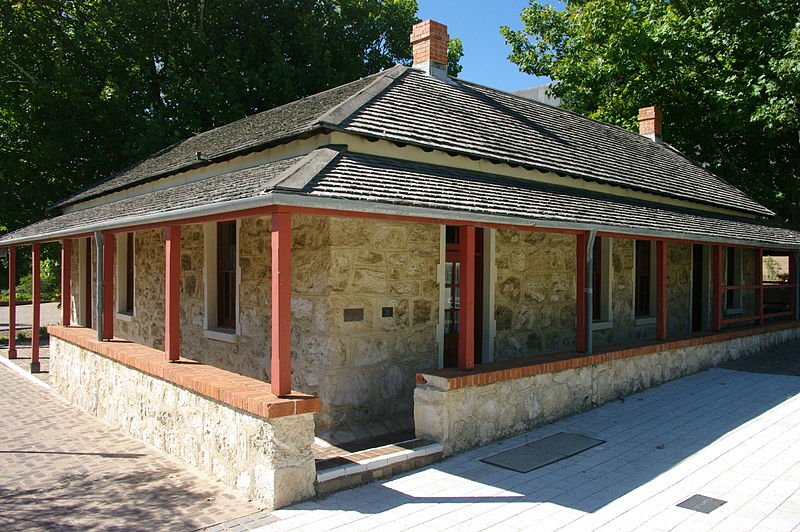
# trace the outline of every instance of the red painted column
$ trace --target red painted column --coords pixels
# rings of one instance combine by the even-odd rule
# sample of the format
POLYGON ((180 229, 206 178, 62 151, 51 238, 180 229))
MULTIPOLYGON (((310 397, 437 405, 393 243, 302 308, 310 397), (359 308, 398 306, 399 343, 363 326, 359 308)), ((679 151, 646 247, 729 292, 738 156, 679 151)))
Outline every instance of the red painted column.
POLYGON ((104 233, 103 238, 102 260, 103 276, 103 340, 111 340, 114 336, 114 316, 115 312, 114 303, 114 263, 115 235, 111 233, 104 233))
POLYGON ((588 234, 583 233, 576 235, 576 352, 586 352, 586 277, 586 259, 588 239, 588 234))
POLYGON ((31 348, 31 358, 30 369, 32 373, 36 373, 40 371, 39 353, 40 343, 39 338, 40 316, 40 306, 41 284, 40 268, 41 252, 39 244, 32 244, 32 263, 32 315, 31 348))
POLYGON ((714 245, 712 248, 712 329, 719 332, 722 328, 721 322, 722 318, 722 257, 723 249, 721 245, 714 245))
POLYGON ((758 324, 764 324, 764 298, 763 275, 763 249, 757 248, 755 251, 755 280, 754 284, 758 286, 756 290, 756 314, 758 317, 758 324))
POLYGON ((8 351, 8 359, 17 359, 16 342, 16 247, 11 247, 8 251, 9 298, 9 328, 8 351))
POLYGON ((458 340, 458 369, 468 370, 475 367, 475 275, 476 231, 475 226, 460 226, 459 231, 460 292, 460 303, 459 318, 460 324, 458 340))
POLYGON ((71 324, 71 277, 72 239, 65 239, 62 241, 61 258, 61 320, 62 326, 67 327, 71 324))
POLYGON ((180 357, 180 267, 181 227, 177 225, 171 225, 166 228, 165 255, 166 266, 165 271, 165 353, 168 361, 177 361, 180 357))
POLYGON ((291 345, 290 341, 291 331, 291 214, 287 212, 277 212, 272 215, 271 227, 272 303, 271 338, 271 389, 273 394, 283 396, 291 394, 292 375, 291 364, 291 345))
POLYGON ((668 256, 667 251, 667 242, 662 240, 656 241, 656 279, 657 291, 656 296, 657 338, 660 340, 666 340, 668 336, 668 302, 667 279, 668 256))

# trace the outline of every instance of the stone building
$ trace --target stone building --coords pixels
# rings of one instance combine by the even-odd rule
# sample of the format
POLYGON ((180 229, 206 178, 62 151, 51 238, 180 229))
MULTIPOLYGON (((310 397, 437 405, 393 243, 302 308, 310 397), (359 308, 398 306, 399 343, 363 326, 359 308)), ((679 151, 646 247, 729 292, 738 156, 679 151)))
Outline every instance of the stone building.
POLYGON ((11 249, 51 241, 63 243, 63 325, 51 328, 52 380, 57 391, 84 408, 275 507, 310 496, 333 477, 314 470, 313 438, 340 443, 411 430, 437 444, 431 455, 440 456, 501 437, 797 335, 796 255, 800 234, 769 224, 772 212, 661 141, 661 115, 656 108, 641 109, 639 135, 553 107, 446 75, 447 28, 428 20, 414 27, 414 68, 400 66, 186 139, 56 204, 58 215, 0 237, 0 246, 11 249), (780 259, 791 271, 782 281, 764 281, 764 257, 780 259))

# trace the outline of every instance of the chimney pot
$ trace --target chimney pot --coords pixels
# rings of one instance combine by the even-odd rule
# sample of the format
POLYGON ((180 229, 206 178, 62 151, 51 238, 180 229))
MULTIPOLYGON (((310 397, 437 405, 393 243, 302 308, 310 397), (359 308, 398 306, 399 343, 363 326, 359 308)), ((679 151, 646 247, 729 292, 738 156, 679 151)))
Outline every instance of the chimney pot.
POLYGON ((641 108, 639 110, 638 119, 640 131, 640 135, 644 136, 655 142, 660 143, 662 140, 662 114, 660 109, 654 105, 649 107, 641 108))
POLYGON ((426 20, 414 25, 410 37, 413 50, 413 67, 422 70, 429 75, 448 81, 447 68, 447 54, 449 39, 447 31, 447 26, 432 20, 426 20))

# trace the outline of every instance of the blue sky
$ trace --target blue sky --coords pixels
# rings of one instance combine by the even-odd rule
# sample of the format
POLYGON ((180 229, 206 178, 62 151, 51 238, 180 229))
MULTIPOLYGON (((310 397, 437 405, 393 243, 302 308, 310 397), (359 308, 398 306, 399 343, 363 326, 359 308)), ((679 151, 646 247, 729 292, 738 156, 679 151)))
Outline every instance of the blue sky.
POLYGON ((508 91, 521 89, 547 82, 548 78, 540 78, 519 72, 518 67, 507 59, 510 49, 505 43, 499 32, 500 26, 507 25, 515 29, 521 29, 520 12, 529 4, 528 0, 418 0, 418 17, 422 19, 432 19, 447 25, 450 37, 460 37, 464 45, 463 70, 459 76, 467 80, 508 91))

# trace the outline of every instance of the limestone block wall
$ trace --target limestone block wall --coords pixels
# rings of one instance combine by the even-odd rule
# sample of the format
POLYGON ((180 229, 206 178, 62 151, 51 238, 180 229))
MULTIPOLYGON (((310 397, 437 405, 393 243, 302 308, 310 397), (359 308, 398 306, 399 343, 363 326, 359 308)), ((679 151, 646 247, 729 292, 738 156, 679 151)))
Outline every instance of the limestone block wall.
POLYGON ((439 299, 437 273, 440 237, 439 227, 434 225, 397 223, 350 218, 298 217, 293 228, 293 330, 292 334, 294 379, 300 391, 319 394, 323 407, 316 416, 317 434, 339 440, 361 438, 372 433, 411 427, 415 373, 437 365, 436 331, 439 299))
MULTIPOLYGON (((294 215, 292 225, 292 342, 293 388, 322 397, 323 406, 317 416, 318 433, 340 439, 365 436, 364 431, 383 431, 412 426, 414 374, 437 365, 436 325, 439 300, 437 270, 439 255, 439 227, 434 225, 377 222, 360 219, 294 215), (345 311, 360 315, 345 319, 345 311)), ((238 312, 239 330, 234 343, 205 337, 204 225, 189 225, 182 228, 181 257, 181 356, 260 380, 270 380, 271 272, 270 218, 256 217, 240 219, 238 243, 240 284, 238 312)), ((164 231, 136 232, 136 284, 135 315, 129 320, 115 320, 115 332, 119 336, 155 349, 163 349, 164 299, 164 231)))
POLYGON ((311 448, 314 436, 314 423, 312 413, 269 419, 256 417, 98 355, 56 337, 51 337, 51 380, 54 391, 72 403, 116 427, 200 469, 205 473, 222 481, 270 508, 277 508, 314 495, 315 468, 311 448))
POLYGON ((189 225, 182 228, 181 254, 181 352, 186 356, 223 369, 264 381, 269 381, 270 351, 271 277, 270 220, 264 216, 240 219, 237 239, 240 282, 238 296, 238 332, 235 343, 205 337, 204 333, 206 322, 205 295, 204 226, 199 224, 189 225))
MULTIPOLYGON (((134 269, 135 273, 134 292, 134 315, 128 320, 114 319, 114 335, 158 350, 164 348, 165 267, 165 231, 161 229, 136 232, 134 236, 134 269)), ((117 307, 117 291, 115 287, 114 294, 115 312, 117 307)), ((115 273, 118 257, 118 253, 115 253, 115 273)))
POLYGON ((800 327, 780 330, 708 343, 683 346, 677 343, 663 351, 616 358, 610 357, 602 363, 590 364, 551 373, 541 373, 521 378, 503 379, 481 386, 468 385, 451 387, 451 379, 434 375, 423 375, 426 383, 417 386, 414 397, 415 430, 418 437, 430 438, 442 443, 445 455, 485 444, 493 440, 509 436, 627 395, 772 346, 800 338, 800 327))
POLYGON ((691 309, 692 287, 692 254, 693 248, 691 244, 674 243, 670 242, 668 246, 667 285, 667 292, 668 336, 675 338, 685 337, 691 335, 691 309))
POLYGON ((544 353, 575 350, 576 300, 576 237, 572 235, 507 229, 498 229, 496 233, 496 258, 497 280, 495 290, 495 315, 497 335, 495 341, 495 360, 504 360, 544 353))

